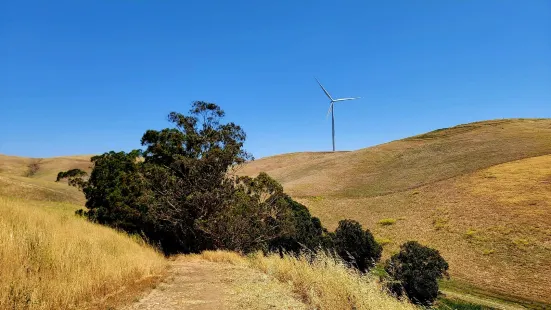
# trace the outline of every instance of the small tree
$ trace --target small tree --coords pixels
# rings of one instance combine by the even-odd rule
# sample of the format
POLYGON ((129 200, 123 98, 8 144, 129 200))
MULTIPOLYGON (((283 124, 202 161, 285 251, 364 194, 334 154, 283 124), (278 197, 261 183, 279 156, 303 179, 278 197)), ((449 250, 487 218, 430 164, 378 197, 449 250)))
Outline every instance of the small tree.
POLYGON ((352 220, 341 220, 334 234, 333 241, 335 250, 340 257, 346 262, 364 272, 374 265, 381 258, 382 247, 377 243, 369 230, 363 230, 361 225, 357 222, 352 220))
POLYGON ((404 292, 411 301, 418 304, 430 306, 438 296, 438 284, 437 280, 447 276, 448 263, 442 257, 437 250, 420 245, 417 241, 409 241, 402 245, 399 253, 392 256, 385 264, 385 270, 394 281, 390 281, 387 286, 391 292, 400 297, 404 292))

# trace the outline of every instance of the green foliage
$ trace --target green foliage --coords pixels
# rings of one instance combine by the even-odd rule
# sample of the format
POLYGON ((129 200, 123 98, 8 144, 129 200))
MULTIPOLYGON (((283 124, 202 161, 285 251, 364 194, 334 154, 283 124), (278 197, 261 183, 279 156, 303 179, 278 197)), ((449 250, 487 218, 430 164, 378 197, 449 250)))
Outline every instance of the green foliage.
POLYGON ((385 269, 389 275, 394 281, 390 281, 387 285, 390 291, 399 296, 405 293, 412 302, 424 305, 431 305, 438 296, 438 284, 437 280, 447 276, 448 263, 440 256, 438 251, 421 245, 414 241, 410 241, 403 244, 400 249, 400 252, 392 256, 385 264, 385 269))
POLYGON ((63 172, 59 172, 56 179, 56 183, 64 179, 67 179, 69 185, 78 187, 82 189, 85 184, 83 178, 87 176, 87 173, 79 169, 73 169, 63 172))
POLYGON ((382 247, 377 243, 369 230, 363 230, 361 225, 357 222, 352 220, 341 220, 333 236, 334 249, 339 256, 346 262, 362 271, 366 271, 371 267, 380 259, 382 252, 382 247))
POLYGON ((146 148, 143 153, 144 161, 144 177, 148 180, 149 196, 149 213, 162 237, 163 249, 168 252, 196 252, 213 247, 213 234, 205 224, 212 219, 219 218, 231 208, 236 196, 238 180, 229 173, 232 167, 253 158, 242 149, 246 135, 240 127, 232 123, 224 124, 220 123, 225 114, 216 104, 199 101, 194 103, 189 115, 172 112, 167 119, 175 126, 158 131, 148 129, 140 141, 146 148))
POLYGON ((198 221, 197 226, 199 230, 205 233, 212 242, 215 248, 246 252, 251 252, 257 250, 265 250, 270 242, 283 236, 291 234, 294 229, 294 223, 291 218, 292 215, 288 198, 284 193, 281 185, 264 173, 255 178, 245 177, 236 178, 237 186, 229 204, 207 218, 198 221))
POLYGON ((285 202, 289 205, 291 213, 290 215, 291 225, 291 229, 284 235, 272 241, 269 246, 271 251, 285 251, 297 254, 303 251, 315 251, 321 248, 327 247, 328 243, 326 239, 328 238, 328 232, 322 225, 320 220, 316 217, 312 217, 308 209, 303 205, 295 201, 288 196, 285 196, 285 202))
POLYGON ((58 173, 57 181, 67 178, 70 184, 80 187, 83 191, 87 200, 86 205, 87 211, 81 210, 77 211, 77 215, 83 215, 93 221, 133 233, 143 233, 149 230, 151 226, 147 218, 147 207, 144 200, 146 188, 145 181, 140 173, 141 166, 138 160, 141 151, 134 150, 128 153, 122 152, 111 152, 92 157, 93 169, 88 180, 84 181, 86 173, 77 169, 58 173))

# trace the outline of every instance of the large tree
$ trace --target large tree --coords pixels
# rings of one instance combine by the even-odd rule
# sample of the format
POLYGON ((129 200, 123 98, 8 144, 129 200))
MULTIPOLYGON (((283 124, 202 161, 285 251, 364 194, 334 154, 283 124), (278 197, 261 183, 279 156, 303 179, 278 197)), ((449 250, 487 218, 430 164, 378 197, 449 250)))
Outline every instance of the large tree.
POLYGON ((174 112, 170 113, 168 119, 174 126, 159 131, 150 129, 143 135, 141 142, 146 148, 143 153, 145 169, 144 174, 149 181, 152 194, 149 211, 156 223, 156 227, 166 235, 170 235, 170 240, 164 240, 165 250, 192 252, 212 247, 212 239, 197 225, 223 210, 230 207, 235 189, 235 181, 231 174, 232 168, 252 158, 242 147, 246 137, 241 127, 232 123, 220 123, 225 113, 216 104, 198 101, 193 103, 189 116, 174 112))

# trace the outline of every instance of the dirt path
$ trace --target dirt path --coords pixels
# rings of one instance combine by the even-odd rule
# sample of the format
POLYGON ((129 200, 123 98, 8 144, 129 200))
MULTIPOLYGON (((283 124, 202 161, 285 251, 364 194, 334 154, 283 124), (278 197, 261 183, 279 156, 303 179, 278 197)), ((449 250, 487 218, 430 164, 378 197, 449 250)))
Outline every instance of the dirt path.
POLYGON ((306 306, 294 297, 289 287, 270 278, 261 272, 247 268, 224 263, 215 263, 196 258, 188 258, 183 256, 174 260, 171 264, 169 275, 165 281, 160 284, 146 296, 132 305, 128 306, 125 310, 158 310, 186 309, 209 310, 214 309, 218 310, 227 309, 306 309, 306 306))

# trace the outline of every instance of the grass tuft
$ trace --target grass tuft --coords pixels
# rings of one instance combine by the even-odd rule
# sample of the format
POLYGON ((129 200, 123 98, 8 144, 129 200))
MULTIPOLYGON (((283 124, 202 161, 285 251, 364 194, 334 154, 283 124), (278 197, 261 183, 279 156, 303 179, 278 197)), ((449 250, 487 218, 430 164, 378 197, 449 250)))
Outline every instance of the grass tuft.
POLYGON ((387 238, 381 237, 376 237, 375 239, 377 243, 381 245, 382 246, 384 246, 391 243, 392 241, 392 240, 387 238))
POLYGON ((395 224, 397 220, 393 218, 386 218, 378 221, 378 224, 384 226, 388 226, 393 225, 395 224))

